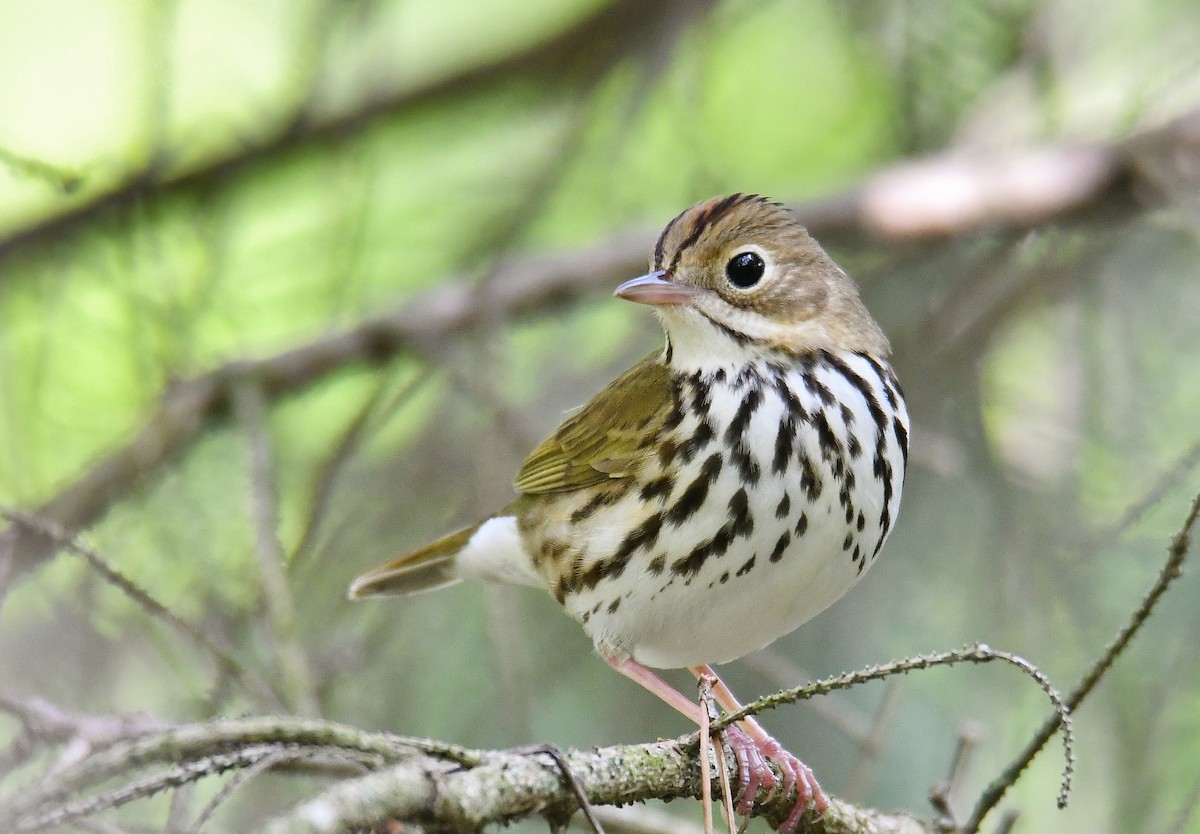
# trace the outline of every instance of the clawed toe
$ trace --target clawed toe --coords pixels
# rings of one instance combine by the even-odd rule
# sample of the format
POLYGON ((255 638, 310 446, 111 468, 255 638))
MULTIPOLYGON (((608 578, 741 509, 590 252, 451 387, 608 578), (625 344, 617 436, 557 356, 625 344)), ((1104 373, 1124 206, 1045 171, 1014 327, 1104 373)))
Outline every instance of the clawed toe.
POLYGON ((725 731, 726 740, 734 755, 738 767, 739 789, 735 808, 739 815, 748 817, 762 787, 768 791, 763 801, 767 801, 779 794, 786 796, 795 789, 795 802, 788 816, 778 829, 783 834, 791 834, 796 828, 804 812, 811 802, 818 815, 824 814, 828 807, 827 798, 817 782, 810 768, 771 737, 764 734, 760 739, 753 738, 739 728, 731 727, 725 731), (781 772, 782 780, 778 779, 770 765, 773 761, 781 772))
POLYGON ((759 747, 746 733, 735 727, 728 727, 725 732, 726 740, 733 753, 737 764, 739 789, 736 799, 736 812, 742 816, 749 816, 761 788, 765 787, 768 792, 768 798, 774 796, 776 789, 776 781, 774 773, 759 747))

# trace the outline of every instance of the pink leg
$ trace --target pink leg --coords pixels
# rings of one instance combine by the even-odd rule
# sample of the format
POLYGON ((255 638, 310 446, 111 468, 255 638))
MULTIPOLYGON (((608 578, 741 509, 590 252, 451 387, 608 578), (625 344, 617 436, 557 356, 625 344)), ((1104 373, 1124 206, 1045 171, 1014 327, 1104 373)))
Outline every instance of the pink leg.
MULTIPOLYGON (((811 800, 820 815, 827 809, 827 799, 809 768, 787 751, 751 717, 739 722, 740 727, 729 727, 725 732, 738 764, 740 787, 737 811, 744 816, 750 813, 761 786, 767 786, 770 797, 778 787, 786 794, 796 787, 796 804, 779 831, 788 834, 794 831, 802 814, 811 800), (778 786, 768 761, 774 761, 784 773, 783 786, 778 786)), ((698 725, 702 725, 703 717, 700 705, 688 699, 650 669, 629 657, 619 660, 602 655, 611 668, 641 685, 698 725)), ((698 678, 702 675, 712 678, 714 698, 727 710, 734 711, 741 708, 734 695, 708 665, 689 668, 698 678)))
MULTIPOLYGON (((769 735, 752 716, 739 722, 740 730, 732 728, 728 731, 728 740, 737 758, 741 788, 738 799, 738 812, 744 815, 749 813, 757 796, 760 785, 765 785, 772 797, 778 789, 785 795, 796 789, 795 805, 779 831, 788 834, 795 830, 804 811, 811 800, 818 814, 823 814, 828 806, 828 801, 810 769, 769 735), (783 784, 778 786, 768 761, 776 762, 783 773, 783 784)), ((689 668, 696 677, 705 676, 713 680, 713 695, 723 708, 731 712, 741 709, 741 705, 731 691, 709 665, 689 668)))
POLYGON ((688 699, 650 669, 630 657, 618 660, 602 655, 611 668, 634 681, 657 696, 685 716, 699 725, 703 719, 699 704, 688 699))

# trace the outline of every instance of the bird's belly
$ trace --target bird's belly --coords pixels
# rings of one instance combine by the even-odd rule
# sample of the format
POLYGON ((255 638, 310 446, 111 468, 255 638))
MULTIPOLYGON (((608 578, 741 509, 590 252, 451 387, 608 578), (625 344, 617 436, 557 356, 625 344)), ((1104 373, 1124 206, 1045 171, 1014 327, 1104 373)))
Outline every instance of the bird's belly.
POLYGON ((787 408, 768 388, 749 418, 739 425, 736 410, 746 397, 728 397, 724 414, 716 403, 707 416, 716 429, 708 442, 640 478, 639 484, 561 534, 576 550, 573 573, 559 579, 559 597, 604 653, 631 656, 645 665, 667 668, 726 662, 761 648, 798 627, 841 597, 865 572, 878 553, 898 509, 904 460, 890 433, 881 434, 862 406, 858 417, 833 408, 823 410, 825 421, 814 416, 822 404, 808 400, 808 422, 797 421, 789 443, 782 443, 787 408), (870 427, 859 444, 849 444, 849 429, 855 425, 870 427), (671 472, 670 487, 649 488, 666 472, 671 472))
POLYGON ((772 484, 747 495, 747 514, 753 521, 753 531, 735 538, 724 551, 704 544, 721 539, 731 520, 728 508, 737 490, 729 489, 729 498, 714 496, 714 512, 699 514, 686 525, 660 532, 655 553, 630 562, 620 577, 568 596, 565 607, 579 620, 601 650, 618 655, 628 654, 648 666, 668 668, 727 662, 765 646, 798 627, 842 596, 862 574, 858 561, 842 545, 853 524, 847 524, 835 493, 775 517, 784 492, 783 484, 772 484))

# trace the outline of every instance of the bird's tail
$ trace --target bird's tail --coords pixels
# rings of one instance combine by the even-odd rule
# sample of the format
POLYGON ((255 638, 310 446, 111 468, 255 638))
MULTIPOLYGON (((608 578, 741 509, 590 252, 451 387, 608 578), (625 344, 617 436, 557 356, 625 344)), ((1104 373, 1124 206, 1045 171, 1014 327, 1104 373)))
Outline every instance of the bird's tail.
POLYGON ((535 569, 520 534, 516 515, 507 510, 478 524, 442 538, 417 550, 384 563, 362 574, 351 583, 348 593, 351 599, 390 595, 405 595, 437 589, 469 579, 544 587, 545 581, 535 569))
POLYGON ((352 599, 391 595, 406 595, 433 590, 457 583, 463 579, 457 569, 457 556, 481 526, 475 525, 439 539, 419 549, 379 565, 358 576, 350 585, 348 596, 352 599))

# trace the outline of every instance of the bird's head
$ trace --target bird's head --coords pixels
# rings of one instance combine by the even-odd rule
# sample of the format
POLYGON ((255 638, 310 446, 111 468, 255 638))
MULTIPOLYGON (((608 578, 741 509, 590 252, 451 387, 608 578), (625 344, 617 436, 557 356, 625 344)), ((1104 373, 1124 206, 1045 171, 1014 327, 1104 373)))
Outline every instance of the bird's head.
POLYGON ((668 337, 675 365, 703 367, 778 351, 798 355, 820 350, 851 350, 887 357, 888 340, 862 304, 855 283, 836 265, 786 208, 759 196, 736 194, 700 202, 684 211, 667 225, 656 244, 650 273, 623 283, 615 292, 618 297, 655 306, 668 337))

